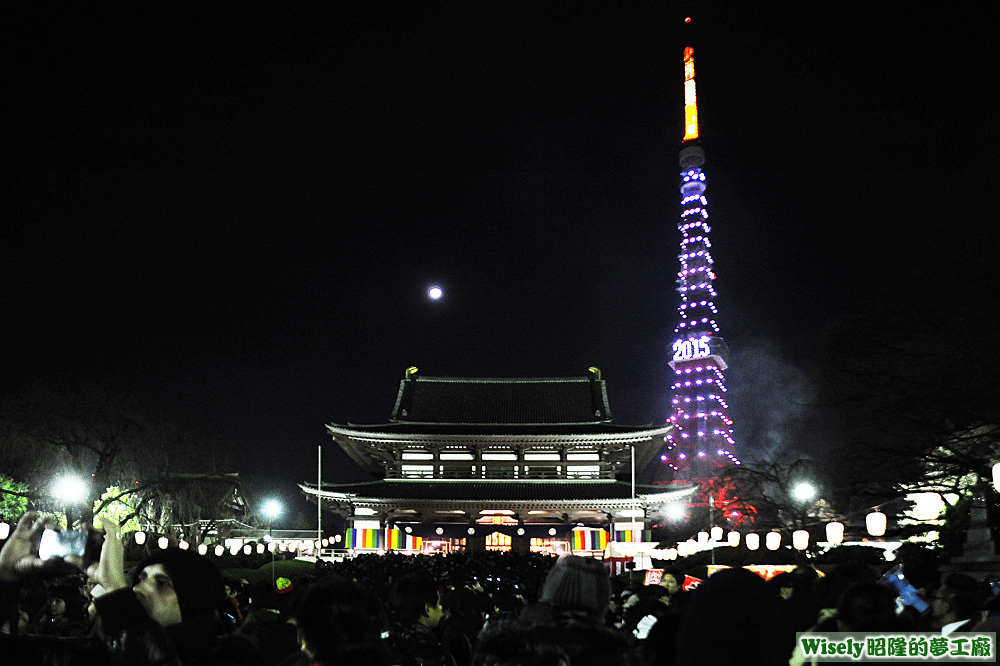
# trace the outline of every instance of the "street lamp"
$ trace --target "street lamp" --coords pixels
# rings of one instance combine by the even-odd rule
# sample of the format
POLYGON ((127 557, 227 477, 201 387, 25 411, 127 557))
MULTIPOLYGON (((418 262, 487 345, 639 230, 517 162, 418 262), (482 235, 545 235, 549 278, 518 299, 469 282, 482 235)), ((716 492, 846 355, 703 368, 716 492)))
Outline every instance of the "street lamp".
POLYGON ((86 483, 81 479, 74 475, 67 475, 57 479, 53 485, 53 495, 64 503, 64 509, 67 520, 67 527, 72 528, 73 524, 72 511, 72 507, 81 505, 86 501, 89 489, 86 483))
POLYGON ((815 494, 815 489, 811 484, 803 482, 795 486, 793 493, 796 499, 804 501, 811 499, 815 494))
MULTIPOLYGON (((265 502, 263 506, 263 513, 268 519, 268 533, 264 539, 270 543, 274 540, 271 534, 274 520, 282 513, 282 506, 280 502, 274 499, 265 502)), ((276 582, 275 574, 275 559, 274 550, 271 548, 272 562, 272 588, 276 582)))

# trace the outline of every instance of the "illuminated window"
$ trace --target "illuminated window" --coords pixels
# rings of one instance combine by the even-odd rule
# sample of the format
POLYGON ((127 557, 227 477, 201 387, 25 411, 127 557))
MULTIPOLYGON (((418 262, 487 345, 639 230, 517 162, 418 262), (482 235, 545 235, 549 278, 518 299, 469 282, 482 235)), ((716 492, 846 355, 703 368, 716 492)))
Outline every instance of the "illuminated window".
POLYGON ((509 536, 499 532, 495 532, 486 536, 486 550, 495 551, 502 551, 506 552, 511 550, 511 544, 512 538, 509 536))
POLYGON ((535 453, 525 453, 523 458, 527 461, 560 461, 560 454, 556 452, 537 452, 535 453))
POLYGON ((423 451, 404 451, 402 454, 402 460, 433 460, 433 454, 429 452, 423 451))
POLYGON ((567 467, 567 478, 598 478, 600 473, 600 465, 571 465, 567 467))
POLYGON ((571 461, 599 461, 599 454, 595 452, 586 452, 584 453, 567 453, 567 459, 571 461))

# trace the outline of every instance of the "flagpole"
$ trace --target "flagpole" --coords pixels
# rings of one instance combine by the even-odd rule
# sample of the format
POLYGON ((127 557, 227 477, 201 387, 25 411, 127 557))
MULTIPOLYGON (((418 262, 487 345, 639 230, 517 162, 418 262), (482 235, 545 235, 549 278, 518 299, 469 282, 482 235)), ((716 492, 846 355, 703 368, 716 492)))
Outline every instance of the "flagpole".
MULTIPOLYGON (((321 545, 322 539, 322 522, 321 499, 322 475, 322 448, 319 444, 318 449, 317 476, 317 540, 321 545)), ((318 551, 316 555, 320 555, 318 551)))

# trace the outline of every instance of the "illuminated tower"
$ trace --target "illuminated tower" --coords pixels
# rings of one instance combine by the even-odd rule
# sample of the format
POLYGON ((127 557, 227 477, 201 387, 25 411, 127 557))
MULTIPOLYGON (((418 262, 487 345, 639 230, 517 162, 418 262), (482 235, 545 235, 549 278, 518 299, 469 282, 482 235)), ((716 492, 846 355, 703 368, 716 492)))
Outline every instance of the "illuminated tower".
POLYGON ((674 480, 704 479, 714 476, 718 469, 739 462, 733 450, 732 421, 729 417, 724 372, 727 368, 728 350, 719 332, 713 282, 715 278, 709 233, 705 173, 701 170, 706 157, 699 142, 693 49, 687 46, 684 51, 685 85, 685 133, 679 159, 681 169, 681 210, 678 228, 682 236, 679 255, 678 290, 680 295, 679 318, 672 347, 671 367, 676 375, 672 387, 671 414, 667 420, 674 426, 661 459, 674 480))

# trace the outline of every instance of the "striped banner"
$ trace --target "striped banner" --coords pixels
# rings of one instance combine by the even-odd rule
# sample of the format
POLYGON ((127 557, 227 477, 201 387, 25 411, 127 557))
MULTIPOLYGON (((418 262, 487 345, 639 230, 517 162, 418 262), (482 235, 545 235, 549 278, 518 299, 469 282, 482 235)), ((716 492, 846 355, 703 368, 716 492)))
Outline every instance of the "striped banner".
POLYGON ((387 529, 386 536, 387 550, 420 550, 422 543, 422 537, 407 535, 404 531, 396 529, 387 529))
POLYGON ((649 542, 652 540, 651 535, 651 530, 615 530, 615 542, 649 542))
POLYGON ((604 530, 575 530, 571 532, 571 550, 602 551, 607 547, 609 540, 609 533, 604 530))
POLYGON ((346 535, 347 547, 353 548, 376 549, 380 547, 380 536, 381 530, 375 529, 348 529, 346 535))

